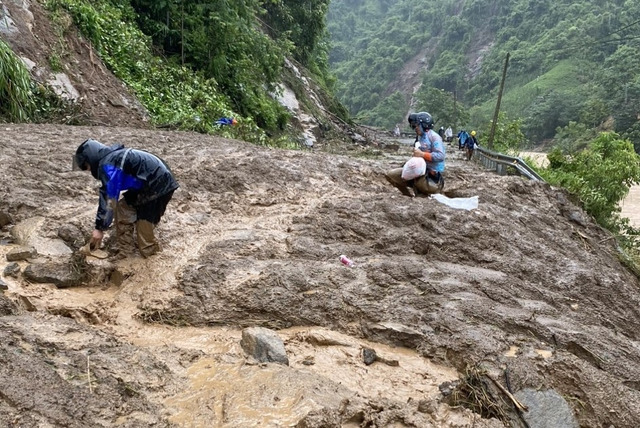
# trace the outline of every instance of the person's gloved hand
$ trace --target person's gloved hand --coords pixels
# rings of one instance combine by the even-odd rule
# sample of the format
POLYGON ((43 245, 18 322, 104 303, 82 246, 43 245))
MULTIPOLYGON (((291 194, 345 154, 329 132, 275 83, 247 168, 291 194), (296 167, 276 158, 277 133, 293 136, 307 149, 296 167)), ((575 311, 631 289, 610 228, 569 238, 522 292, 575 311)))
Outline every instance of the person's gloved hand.
POLYGON ((420 150, 416 148, 415 150, 414 148, 413 156, 416 157, 420 157, 424 158, 427 162, 431 162, 432 160, 432 154, 428 152, 423 152, 420 150))
POLYGON ((98 249, 100 246, 101 242, 103 238, 103 231, 97 229, 93 229, 92 236, 90 242, 90 249, 98 249))

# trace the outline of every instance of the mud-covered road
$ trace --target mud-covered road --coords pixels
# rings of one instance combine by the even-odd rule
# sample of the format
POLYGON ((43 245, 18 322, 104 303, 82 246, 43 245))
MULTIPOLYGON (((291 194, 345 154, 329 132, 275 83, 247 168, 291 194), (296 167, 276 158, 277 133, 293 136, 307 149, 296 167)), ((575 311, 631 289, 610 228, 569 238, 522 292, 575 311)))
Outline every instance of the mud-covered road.
POLYGON ((0 278, 8 289, 0 296, 0 425, 9 426, 358 427, 490 427, 504 426, 498 417, 514 426, 540 426, 533 416, 564 417, 562 426, 640 426, 640 291, 638 279, 619 262, 614 241, 561 191, 516 177, 498 177, 462 160, 461 152, 448 146, 447 196, 478 197, 479 207, 473 211, 455 210, 431 198, 406 198, 385 182, 382 172, 401 163, 405 154, 372 156, 273 150, 197 134, 119 128, 3 125, 0 135, 0 218, 6 218, 0 236, 0 278), (164 251, 151 259, 98 260, 88 256, 84 283, 65 288, 33 281, 27 273, 49 266, 74 268, 78 262, 74 254, 91 231, 97 198, 96 184, 87 173, 70 171, 70 157, 80 142, 90 137, 106 143, 119 142, 155 153, 167 161, 181 184, 158 230, 164 251), (239 345, 242 327, 271 327, 282 337, 291 365, 252 364, 239 345), (472 402, 473 372, 498 401, 499 410, 472 402), (33 246, 38 252, 14 264, 5 258, 21 244, 33 246), (384 359, 367 367, 362 360, 362 348, 373 348, 384 359), (545 408, 534 396, 544 393, 558 398, 545 408), (338 255, 347 254, 357 264, 351 269, 338 262, 338 255), (518 415, 508 390, 529 409, 518 415), (448 387, 462 378, 461 388, 448 387))

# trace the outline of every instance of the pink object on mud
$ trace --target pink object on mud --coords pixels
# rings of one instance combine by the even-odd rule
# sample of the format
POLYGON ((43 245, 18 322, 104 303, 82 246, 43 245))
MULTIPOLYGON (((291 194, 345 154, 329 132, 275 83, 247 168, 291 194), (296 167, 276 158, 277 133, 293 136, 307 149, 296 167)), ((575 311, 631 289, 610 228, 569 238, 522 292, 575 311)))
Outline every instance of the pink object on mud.
POLYGON ((344 255, 340 255, 340 257, 339 258, 341 263, 349 267, 353 267, 355 264, 355 263, 344 255))

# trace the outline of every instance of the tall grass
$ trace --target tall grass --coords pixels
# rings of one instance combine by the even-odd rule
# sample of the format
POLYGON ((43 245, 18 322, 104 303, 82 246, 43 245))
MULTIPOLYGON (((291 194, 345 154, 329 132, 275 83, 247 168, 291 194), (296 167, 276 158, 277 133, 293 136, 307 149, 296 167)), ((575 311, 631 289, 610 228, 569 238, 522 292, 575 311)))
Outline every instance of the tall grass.
POLYGON ((30 74, 20 59, 16 56, 5 42, 0 39, 0 118, 9 121, 22 122, 30 120, 35 110, 36 106, 33 95, 30 74))

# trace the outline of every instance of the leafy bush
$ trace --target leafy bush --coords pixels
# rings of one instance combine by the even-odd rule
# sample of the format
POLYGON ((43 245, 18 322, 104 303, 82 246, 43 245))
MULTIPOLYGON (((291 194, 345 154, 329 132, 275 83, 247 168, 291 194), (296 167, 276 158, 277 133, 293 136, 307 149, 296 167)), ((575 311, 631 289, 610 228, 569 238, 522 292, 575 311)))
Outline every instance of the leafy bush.
POLYGON ((548 156, 550 163, 549 168, 541 171, 542 176, 552 184, 564 187, 579 197, 586 211, 595 217, 597 222, 607 228, 616 232, 620 231, 624 224, 621 220, 619 204, 628 193, 630 186, 640 183, 640 158, 635 152, 633 146, 629 141, 620 139, 618 135, 611 132, 601 134, 589 144, 587 148, 573 155, 564 155, 559 148, 554 149, 548 156))
MULTIPOLYGON (((517 156, 527 143, 527 139, 521 130, 521 119, 512 120, 508 119, 505 112, 501 112, 498 116, 498 120, 495 128, 493 144, 493 150, 515 156, 517 156)), ((489 122, 481 131, 481 135, 484 136, 484 141, 480 141, 480 145, 487 145, 490 134, 492 122, 489 122)))

